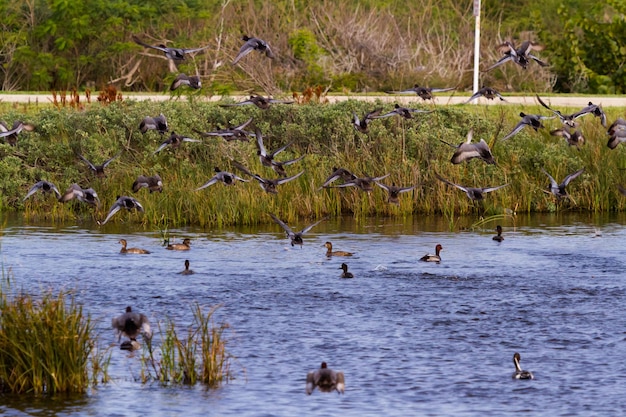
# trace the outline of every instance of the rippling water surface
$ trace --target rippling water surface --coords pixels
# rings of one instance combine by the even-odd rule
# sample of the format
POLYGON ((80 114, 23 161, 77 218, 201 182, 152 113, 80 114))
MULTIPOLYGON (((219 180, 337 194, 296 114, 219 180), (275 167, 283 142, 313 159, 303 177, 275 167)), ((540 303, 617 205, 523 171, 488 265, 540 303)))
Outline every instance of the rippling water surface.
POLYGON ((113 349, 109 372, 114 380, 78 399, 49 399, 0 396, 0 415, 98 415, 275 416, 320 415, 449 415, 464 416, 507 415, 520 412, 530 415, 621 415, 626 408, 625 315, 624 302, 626 293, 625 218, 535 217, 504 222, 504 242, 493 242, 491 230, 449 232, 443 219, 375 220, 363 225, 325 221, 306 235, 303 248, 292 248, 277 225, 227 230, 170 230, 175 239, 192 238, 192 249, 188 252, 165 251, 158 232, 75 226, 55 227, 9 222, 3 227, 0 251, 5 272, 10 268, 17 284, 35 293, 40 289, 74 289, 78 300, 97 323, 97 330, 104 342, 113 346, 117 341, 109 322, 128 305, 147 314, 154 326, 168 316, 181 326, 192 322, 191 306, 195 301, 206 307, 222 304, 216 321, 229 323, 229 350, 235 357, 236 380, 210 392, 200 388, 167 388, 135 381, 141 370, 139 355, 113 349), (303 393, 306 373, 324 362, 346 374, 346 394, 303 393), (535 381, 512 380, 512 355, 521 352, 523 368, 534 372, 535 381), (148 256, 119 254, 119 239, 154 252, 148 256), (337 250, 355 251, 354 257, 326 259, 323 243, 329 239, 337 250), (432 251, 438 242, 444 246, 441 264, 418 262, 419 256, 432 251), (342 261, 347 262, 356 279, 340 279, 342 261), (191 261, 192 276, 180 276, 185 258, 191 261))

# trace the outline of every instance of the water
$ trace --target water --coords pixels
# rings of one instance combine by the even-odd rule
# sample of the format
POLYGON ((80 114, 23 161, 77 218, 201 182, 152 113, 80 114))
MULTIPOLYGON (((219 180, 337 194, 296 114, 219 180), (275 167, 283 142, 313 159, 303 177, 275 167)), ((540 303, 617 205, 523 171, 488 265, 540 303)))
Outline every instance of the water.
POLYGON ((237 380, 209 392, 200 387, 165 387, 137 382, 141 367, 138 353, 132 354, 114 348, 109 371, 114 381, 76 399, 0 396, 0 415, 75 416, 177 415, 280 416, 337 414, 347 416, 453 415, 458 416, 509 415, 522 412, 528 415, 620 415, 626 407, 625 323, 623 303, 626 293, 624 246, 626 219, 622 217, 534 216, 503 223, 505 242, 493 242, 493 229, 449 233, 445 219, 372 220, 366 224, 324 222, 305 235, 303 248, 293 248, 277 225, 231 230, 172 230, 175 239, 192 238, 190 252, 171 252, 161 247, 160 233, 106 228, 107 233, 89 225, 52 227, 8 221, 2 231, 1 254, 5 271, 10 267, 17 283, 35 293, 47 289, 75 289, 77 299, 93 317, 104 342, 113 346, 118 342, 110 326, 110 318, 121 313, 128 304, 148 315, 153 325, 168 316, 181 325, 192 322, 191 306, 195 301, 206 307, 222 304, 215 317, 230 324, 227 334, 237 380), (318 368, 322 360, 346 375, 346 394, 304 393, 306 372, 318 368), (535 381, 512 380, 512 355, 521 352, 523 368, 534 372, 535 381), (440 242, 444 247, 441 264, 422 263, 416 260, 440 242), (131 246, 153 250, 151 255, 119 255, 119 238, 126 238, 131 246), (356 252, 352 258, 326 259, 324 241, 332 241, 335 249, 356 252), (356 279, 340 280, 340 263, 346 261, 356 279), (188 258, 196 275, 178 276, 188 258))

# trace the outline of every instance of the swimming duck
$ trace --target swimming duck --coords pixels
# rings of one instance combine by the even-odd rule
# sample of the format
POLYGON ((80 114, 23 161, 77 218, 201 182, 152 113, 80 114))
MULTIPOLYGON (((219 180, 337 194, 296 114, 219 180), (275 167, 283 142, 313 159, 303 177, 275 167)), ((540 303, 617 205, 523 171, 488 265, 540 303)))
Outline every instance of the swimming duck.
POLYGON ((34 130, 35 126, 31 124, 25 123, 19 120, 15 120, 11 129, 9 129, 7 125, 4 121, 0 121, 0 138, 6 137, 7 143, 11 146, 16 146, 17 142, 17 138, 18 134, 24 130, 29 132, 34 130))
POLYGON ((371 177, 367 176, 363 177, 357 177, 349 181, 339 185, 334 186, 330 186, 330 188, 340 188, 351 187, 353 186, 358 188, 365 192, 369 192, 373 191, 374 184, 379 181, 389 176, 391 174, 386 174, 379 177, 371 177))
POLYGON ((432 113, 434 110, 429 110, 415 109, 403 107, 396 103, 393 110, 387 113, 380 115, 375 116, 371 116, 372 119, 376 119, 389 117, 394 116, 400 116, 404 118, 409 119, 413 118, 412 113, 432 113))
POLYGON ((341 274, 341 278, 354 278, 354 276, 352 273, 348 272, 348 265, 344 263, 342 263, 340 268, 338 268, 343 270, 343 273, 341 274))
POLYGON ((73 199, 77 199, 82 202, 94 206, 98 207, 100 202, 96 192, 91 188, 84 189, 75 183, 71 185, 61 197, 57 200, 62 203, 65 203, 73 199))
POLYGON ((288 161, 277 161, 274 159, 276 155, 283 151, 293 143, 292 141, 270 153, 268 153, 263 143, 263 138, 259 129, 255 129, 255 133, 258 150, 257 154, 262 165, 271 168, 279 175, 283 177, 287 176, 284 166, 290 165, 303 159, 305 155, 288 161))
POLYGON ((272 98, 255 95, 251 95, 249 99, 237 103, 231 104, 220 104, 221 107, 227 107, 247 105, 254 105, 263 110, 267 109, 273 104, 292 104, 295 102, 293 101, 278 100, 272 98))
POLYGON ((563 125, 574 128, 578 126, 576 121, 575 123, 576 113, 570 114, 563 114, 559 111, 553 109, 549 106, 540 98, 538 94, 535 95, 537 99, 542 106, 549 110, 557 116, 563 125))
POLYGON ((548 64, 531 53, 532 50, 541 51, 546 47, 530 41, 524 41, 519 48, 515 48, 514 44, 508 41, 507 41, 497 46, 499 52, 503 53, 503 57, 498 60, 495 64, 489 67, 486 71, 489 71, 509 61, 512 61, 520 66, 525 70, 531 59, 543 67, 548 66, 548 64))
POLYGON ((441 261, 440 253, 443 248, 441 244, 437 244, 435 247, 435 254, 427 254, 420 258, 420 261, 431 262, 437 262, 437 263, 441 261))
POLYGON ((467 135, 466 141, 456 146, 442 140, 440 141, 456 149, 451 159, 452 164, 458 164, 475 158, 479 158, 488 164, 496 164, 488 144, 482 139, 477 143, 471 143, 473 136, 473 129, 470 129, 467 135))
POLYGON ((359 119, 358 115, 353 112, 353 117, 352 121, 353 123, 353 127, 359 132, 363 133, 367 133, 369 124, 373 119, 380 115, 382 108, 378 108, 365 114, 362 119, 359 119))
POLYGON ((206 188, 218 182, 222 182, 225 185, 234 185, 238 181, 245 182, 249 181, 229 172, 223 171, 216 167, 213 169, 216 173, 215 175, 201 186, 194 191, 197 191, 206 188))
POLYGON ((264 40, 254 37, 248 37, 247 35, 243 35, 241 39, 245 42, 240 49, 237 55, 233 61, 231 65, 236 65, 240 60, 251 52, 255 50, 265 54, 268 58, 273 59, 274 55, 271 50, 270 46, 264 40))
POLYGON ((172 250, 185 251, 190 250, 190 246, 191 242, 189 238, 184 238, 186 239, 183 239, 182 243, 168 244, 166 247, 167 250, 172 250))
POLYGON ((626 121, 620 117, 612 123, 609 127, 607 131, 609 138, 607 145, 610 149, 614 149, 621 143, 626 141, 626 121))
POLYGON ((249 141, 248 137, 253 133, 243 130, 254 120, 251 116, 247 121, 240 125, 232 127, 229 127, 210 132, 202 132, 193 128, 192 130, 197 133, 204 137, 219 136, 225 139, 226 141, 239 140, 247 142, 249 141))
POLYGON ((341 256, 345 257, 354 255, 353 254, 353 253, 342 251, 332 251, 333 247, 331 242, 326 242, 323 246, 327 248, 326 256, 328 257, 335 256, 341 256))
POLYGON ((580 146, 584 144, 585 140, 584 136, 580 130, 576 130, 572 133, 568 127, 564 126, 563 128, 555 129, 549 133, 553 136, 559 136, 565 138, 568 145, 571 146, 576 146, 580 151, 580 146))
POLYGON ((434 100, 432 93, 440 92, 444 92, 448 91, 455 90, 455 87, 443 88, 435 88, 419 86, 420 85, 416 84, 411 88, 406 90, 400 91, 393 91, 388 93, 397 94, 403 94, 414 93, 418 96, 424 100, 434 100))
POLYGON ((185 269, 182 271, 178 273, 181 275, 190 275, 194 274, 194 271, 189 269, 190 265, 190 264, 189 260, 185 260, 184 265, 185 265, 185 269))
POLYGON ((164 53, 167 58, 175 61, 179 61, 184 60, 186 55, 189 54, 202 51, 209 48, 211 45, 207 46, 195 48, 176 48, 166 47, 165 45, 161 44, 155 46, 147 44, 140 40, 137 36, 133 35, 132 37, 134 42, 142 46, 158 50, 164 53))
POLYGON ((119 336, 118 342, 123 335, 127 337, 132 341, 136 341, 137 336, 143 332, 144 338, 150 339, 152 335, 149 321, 146 315, 132 311, 132 307, 126 307, 125 313, 112 319, 112 328, 116 330, 119 336))
POLYGON ((291 228, 288 225, 271 213, 269 214, 275 222, 281 226, 286 233, 289 238, 290 238, 291 246, 293 246, 296 244, 300 245, 302 248, 303 242, 302 236, 307 232, 320 223, 327 219, 325 218, 321 219, 314 223, 306 227, 298 232, 293 232, 291 228))
POLYGON ((559 199, 566 198, 570 196, 564 188, 574 179, 580 175, 584 172, 585 168, 582 168, 573 173, 567 175, 563 181, 559 185, 555 180, 544 168, 541 168, 542 172, 548 176, 550 183, 547 187, 549 191, 543 191, 547 193, 551 193, 559 199))
POLYGON ((505 239, 504 238, 502 235, 502 227, 499 225, 496 226, 497 235, 492 238, 495 241, 501 242, 505 239))
POLYGON ((61 198, 61 194, 57 188, 53 183, 43 180, 36 183, 31 187, 26 195, 23 200, 24 201, 34 194, 38 191, 42 191, 45 195, 51 191, 52 191, 57 195, 57 199, 61 198))
POLYGON ((149 188, 150 193, 155 192, 162 192, 163 188, 162 178, 157 174, 153 175, 154 176, 149 176, 139 175, 132 185, 132 191, 136 193, 143 188, 149 188))
POLYGON ((170 91, 173 91, 184 85, 185 85, 193 89, 201 89, 202 85, 200 78, 198 75, 189 76, 183 73, 179 73, 176 77, 170 86, 170 91))
POLYGON ((375 181, 375 184, 381 188, 387 191, 388 195, 388 203, 392 204, 399 205, 399 194, 411 191, 417 187, 415 186, 403 187, 399 187, 392 183, 392 185, 388 185, 381 183, 375 181))
POLYGON ((479 201, 484 199, 484 194, 497 190, 504 187, 508 186, 510 184, 499 185, 501 186, 479 188, 469 187, 462 186, 451 182, 445 179, 437 174, 435 174, 436 178, 443 182, 447 184, 455 187, 465 192, 468 197, 472 200, 477 200, 479 201))
POLYGON ((143 118, 139 125, 139 128, 142 134, 144 134, 149 130, 155 130, 162 134, 168 131, 169 129, 166 117, 161 113, 160 115, 155 117, 147 116, 143 118))
POLYGON ((529 371, 522 370, 520 365, 519 363, 521 360, 520 354, 516 352, 513 357, 513 362, 515 367, 515 371, 512 375, 513 380, 514 379, 534 379, 534 378, 533 374, 529 371))
POLYGON ((121 152, 107 160, 101 165, 95 165, 80 154, 76 154, 83 162, 87 164, 91 171, 98 177, 105 177, 105 169, 110 163, 121 155, 121 152))
POLYGON ((296 179, 304 174, 304 170, 293 176, 285 178, 275 179, 270 179, 264 178, 256 174, 251 173, 247 168, 240 164, 234 161, 233 165, 246 174, 251 176, 256 179, 263 190, 269 193, 276 194, 278 193, 277 186, 291 181, 296 179))
POLYGON ((329 392, 336 391, 340 394, 343 394, 345 390, 345 382, 344 373, 340 371, 335 371, 327 367, 326 362, 322 362, 320 369, 307 373, 305 390, 307 395, 310 395, 316 387, 322 392, 329 392))
POLYGON ((522 130, 524 127, 529 126, 533 128, 536 132, 539 129, 544 127, 542 121, 542 120, 551 119, 555 118, 557 116, 548 116, 534 115, 526 114, 520 111, 520 117, 522 118, 510 133, 501 139, 506 140, 513 136, 522 130))
POLYGON ((171 132, 170 137, 161 144, 153 154, 156 154, 166 147, 170 146, 174 149, 178 148, 183 142, 202 142, 201 140, 195 139, 190 138, 179 135, 174 132, 171 132))
POLYGON ((98 220, 98 225, 103 225, 107 223, 111 217, 121 209, 125 209, 129 211, 135 210, 140 212, 144 212, 144 208, 135 198, 127 196, 119 196, 115 202, 111 207, 104 221, 100 222, 98 220))
POLYGON ((124 239, 120 239, 118 243, 120 243, 122 246, 120 253, 142 254, 150 254, 151 252, 147 250, 139 248, 127 248, 127 241, 124 239))
POLYGON ((574 113, 573 117, 576 118, 581 117, 588 114, 592 114, 595 116, 600 118, 602 126, 606 128, 607 121, 606 116, 603 110, 601 105, 596 105, 591 102, 588 102, 588 106, 585 107, 578 112, 574 113))
POLYGON ((467 104, 476 99, 482 96, 489 100, 492 100, 497 97, 502 101, 506 101, 502 95, 495 89, 490 87, 483 86, 470 97, 464 104, 467 104))
POLYGON ((333 167, 333 172, 318 189, 318 191, 323 188, 327 188, 331 183, 340 178, 344 183, 354 180, 358 177, 345 168, 341 168, 333 167))

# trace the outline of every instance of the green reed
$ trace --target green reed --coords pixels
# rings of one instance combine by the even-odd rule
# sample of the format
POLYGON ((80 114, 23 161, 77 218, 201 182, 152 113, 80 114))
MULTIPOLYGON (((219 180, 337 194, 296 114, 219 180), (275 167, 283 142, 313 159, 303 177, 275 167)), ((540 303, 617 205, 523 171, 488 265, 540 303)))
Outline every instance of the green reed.
MULTIPOLYGON (((376 107, 392 108, 392 104, 349 101, 333 104, 282 105, 263 111, 253 107, 223 108, 214 103, 198 102, 168 102, 162 103, 126 101, 105 106, 95 103, 82 112, 72 110, 43 108, 29 115, 29 121, 37 125, 35 132, 21 134, 16 148, 0 144, 0 191, 0 206, 6 210, 22 210, 27 219, 95 221, 103 219, 118 195, 130 195, 132 183, 138 175, 160 174, 164 182, 164 192, 151 194, 144 189, 134 195, 146 208, 145 214, 118 212, 111 223, 130 222, 163 229, 191 224, 207 227, 220 227, 234 224, 249 225, 270 221, 267 212, 277 213, 289 222, 299 218, 351 215, 358 219, 374 216, 401 216, 442 213, 490 215, 508 209, 527 212, 551 211, 555 209, 599 211, 624 210, 626 202, 616 189, 626 174, 623 169, 624 146, 610 151, 606 146, 606 133, 596 118, 589 116, 579 119, 587 141, 580 150, 567 146, 563 139, 549 136, 549 129, 558 127, 557 121, 546 121, 546 128, 536 132, 528 128, 505 142, 499 140, 517 124, 520 112, 546 114, 542 108, 529 106, 435 106, 415 102, 409 106, 437 110, 430 114, 418 114, 411 121, 394 117, 372 121, 368 135, 357 133, 350 124, 352 111, 360 115, 376 107), (227 142, 220 138, 205 138, 203 143, 184 143, 176 150, 167 148, 154 156, 154 151, 166 137, 154 132, 140 134, 137 123, 146 115, 156 115, 162 112, 167 115, 171 131, 198 138, 192 129, 207 131, 230 124, 239 124, 251 117, 263 134, 266 148, 271 151, 289 142, 294 143, 276 159, 284 160, 306 155, 302 161, 286 167, 290 176, 304 169, 306 173, 296 180, 279 186, 277 195, 265 193, 255 180, 237 171, 232 161, 240 162, 262 177, 276 178, 276 173, 259 163, 254 137, 248 142, 227 142), (360 176, 391 175, 381 182, 403 186, 419 185, 414 191, 401 195, 399 207, 388 204, 384 190, 377 188, 368 195, 355 188, 332 188, 317 190, 335 167, 345 167, 360 176), (60 205, 52 197, 39 194, 22 203, 22 197, 37 179, 53 180, 62 192, 73 182, 96 189, 103 203, 97 210, 75 202, 60 205), (497 166, 474 160, 457 166, 449 162, 453 149, 440 141, 456 144, 463 142, 470 127, 474 130, 474 142, 483 138, 492 145, 497 166), (572 200, 557 202, 544 192, 548 179, 541 171, 542 166, 559 181, 567 174, 583 166, 587 171, 569 185, 572 200), (490 186, 509 183, 508 187, 488 195, 484 204, 474 204, 461 192, 438 181, 434 176, 435 172, 451 181, 468 186, 490 186), (226 187, 221 182, 201 191, 193 191, 213 176, 215 167, 235 173, 251 181, 226 187), (79 152, 97 164, 119 152, 123 155, 108 166, 106 178, 95 178, 75 155, 79 152)), ((609 121, 619 117, 621 109, 607 109, 609 121)), ((19 118, 19 111, 13 110, 5 118, 19 118)))
POLYGON ((147 347, 142 358, 143 363, 142 376, 142 381, 158 380, 162 385, 181 384, 193 385, 199 382, 208 388, 216 388, 234 377, 231 367, 232 356, 226 350, 227 341, 224 337, 224 331, 228 328, 228 324, 215 325, 213 321, 213 315, 220 306, 214 306, 206 314, 197 303, 192 309, 194 316, 194 323, 180 332, 173 320, 167 320, 164 330, 159 323, 159 331, 161 344, 158 348, 152 345, 152 341, 147 341, 147 347))
POLYGON ((47 291, 38 297, 21 292, 12 295, 9 279, 5 277, 0 290, 0 391, 18 394, 25 393, 43 394, 74 393, 84 393, 89 387, 108 380, 108 365, 110 356, 106 350, 99 350, 93 324, 89 316, 85 316, 82 309, 68 292, 60 292, 57 296, 47 291))

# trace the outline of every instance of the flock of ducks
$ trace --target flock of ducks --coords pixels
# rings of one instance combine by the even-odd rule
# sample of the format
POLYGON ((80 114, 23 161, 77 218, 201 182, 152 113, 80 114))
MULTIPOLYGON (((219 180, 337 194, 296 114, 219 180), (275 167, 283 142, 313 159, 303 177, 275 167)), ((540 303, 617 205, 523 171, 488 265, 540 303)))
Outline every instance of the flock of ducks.
MULTIPOLYGON (((256 128, 253 133, 247 130, 254 119, 250 118, 243 124, 210 132, 194 131, 204 137, 220 137, 227 141, 248 141, 251 136, 255 137, 258 150, 257 154, 262 165, 271 169, 279 178, 271 179, 252 172, 240 162, 232 163, 239 171, 257 181, 265 192, 278 193, 277 186, 298 178, 304 171, 288 176, 285 168, 302 160, 305 155, 286 161, 276 160, 277 156, 292 144, 287 144, 270 152, 264 146, 262 133, 256 128)), ((537 95, 538 102, 553 114, 549 116, 520 113, 520 121, 502 140, 510 139, 526 127, 536 130, 543 128, 543 120, 558 118, 563 126, 551 133, 566 138, 569 145, 579 146, 585 141, 575 119, 591 114, 599 118, 605 128, 606 117, 600 105, 591 103, 580 111, 567 115, 552 108, 537 95)), ((344 168, 336 167, 319 189, 354 187, 370 193, 376 185, 388 193, 388 203, 398 204, 400 194, 412 191, 417 185, 405 186, 389 185, 382 182, 389 174, 373 177, 367 176, 359 177, 344 168)), ((142 333, 147 339, 152 336, 148 319, 145 315, 135 312, 129 306, 123 314, 112 319, 112 326, 120 335, 129 338, 120 346, 124 349, 138 348, 137 337, 142 333)), ((72 184, 63 195, 53 183, 41 179, 31 187, 24 198, 26 200, 39 191, 46 194, 54 193, 59 202, 65 203, 73 199, 97 207, 100 203, 97 193, 91 188, 84 189, 77 184, 72 184)), ((540 45, 526 40, 518 49, 510 41, 498 46, 503 57, 486 70, 492 70, 510 61, 525 69, 532 61, 542 66, 548 65, 531 52, 544 49, 540 45)), ((331 370, 323 361, 320 368, 307 373, 305 393, 311 394, 315 388, 322 392, 345 392, 344 372, 331 370)), ((457 145, 446 143, 454 149, 450 162, 458 164, 477 158, 488 164, 497 164, 488 145, 484 140, 474 143, 471 128, 465 141, 457 145)), ((435 110, 410 109, 396 104, 391 111, 384 113, 382 108, 373 109, 361 117, 353 113, 352 124, 357 132, 365 134, 374 120, 396 116, 409 119, 418 114, 428 114, 435 110)), ((275 56, 267 42, 255 37, 242 36, 244 43, 231 64, 235 65, 256 50, 272 60, 275 56)), ((151 45, 134 36, 133 41, 144 47, 160 51, 170 60, 181 61, 186 55, 204 51, 208 46, 196 48, 173 48, 162 45, 151 45)), ((486 194, 498 190, 510 184, 485 187, 473 187, 457 184, 435 174, 437 179, 464 192, 471 200, 482 200, 486 194)), ((144 208, 134 197, 119 196, 99 225, 105 225, 120 209, 143 212, 144 208)), ((326 219, 319 220, 296 232, 275 214, 269 213, 270 217, 283 229, 290 241, 291 246, 303 244, 303 235, 326 219)), ((547 171, 541 168, 550 181, 547 192, 560 199, 568 197, 565 187, 584 172, 584 167, 569 175, 559 184, 547 171)), ((170 130, 165 115, 146 116, 138 125, 142 135, 152 130, 164 135, 170 130)), ((214 176, 195 190, 200 191, 220 182, 228 186, 248 180, 216 167, 214 176)), ((253 94, 249 99, 221 106, 240 106, 253 105, 264 110, 275 104, 290 104, 294 101, 280 100, 253 94)), ((145 188, 152 192, 162 192, 163 183, 159 175, 140 175, 132 185, 133 193, 145 188)), ((21 131, 33 131, 34 126, 16 120, 10 130, 5 123, 0 123, 0 138, 4 138, 14 146, 21 131)), ((433 93, 455 90, 454 87, 433 88, 416 85, 409 89, 388 92, 392 94, 415 94, 424 100, 434 100, 433 93)), ((612 150, 620 143, 626 141, 626 121, 620 118, 607 129, 610 139, 608 145, 612 150)), ((172 131, 167 139, 154 151, 155 155, 168 147, 174 149, 186 142, 201 142, 201 140, 179 135, 172 131)), ((169 88, 175 90, 183 86, 195 89, 202 88, 199 76, 179 74, 169 88)), ((78 158, 86 164, 96 177, 104 177, 106 167, 121 155, 116 155, 100 164, 94 164, 79 153, 78 158)), ((468 99, 467 104, 481 96, 506 101, 496 89, 484 86, 468 99)), ((520 353, 514 353, 513 360, 515 368, 513 379, 533 379, 533 373, 520 369, 520 353)), ((150 254, 147 249, 128 247, 126 239, 119 239, 122 254, 150 254)), ((419 259, 425 262, 441 262, 442 244, 436 244, 434 254, 427 254, 419 259)), ((331 242, 325 242, 326 256, 350 257, 354 253, 334 250, 331 242)), ((167 244, 167 250, 190 250, 190 239, 184 239, 181 243, 167 244)), ((354 278, 346 263, 340 265, 341 278, 354 278)), ((189 260, 185 260, 185 269, 179 274, 188 275, 195 273, 190 269, 189 260)), ((497 235, 492 239, 499 242, 503 241, 501 225, 496 227, 497 235)))

